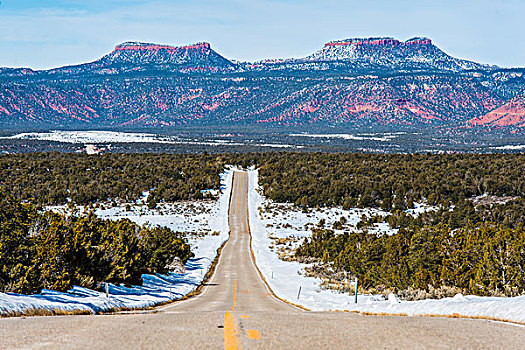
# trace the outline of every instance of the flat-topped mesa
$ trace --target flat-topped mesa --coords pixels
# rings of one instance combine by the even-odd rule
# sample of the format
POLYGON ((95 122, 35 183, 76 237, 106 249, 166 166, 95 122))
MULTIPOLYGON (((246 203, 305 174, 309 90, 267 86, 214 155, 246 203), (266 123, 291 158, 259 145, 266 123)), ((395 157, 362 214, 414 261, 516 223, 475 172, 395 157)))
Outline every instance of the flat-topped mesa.
POLYGON ((395 46, 400 44, 400 42, 393 38, 352 38, 348 39, 333 41, 329 42, 325 44, 325 47, 335 46, 364 45, 391 45, 395 46))
POLYGON ((424 37, 415 37, 405 41, 405 43, 403 44, 408 45, 430 45, 432 44, 432 40, 430 38, 424 37))
POLYGON ((164 67, 164 69, 188 72, 191 71, 212 72, 232 69, 234 64, 220 55, 212 49, 210 43, 204 42, 181 46, 174 46, 152 43, 135 42, 129 41, 116 46, 113 51, 93 64, 99 69, 112 66, 116 69, 121 70, 131 69, 140 70, 164 67))
POLYGON ((333 41, 329 42, 324 45, 325 47, 344 46, 348 46, 352 45, 359 46, 388 46, 411 45, 419 44, 422 45, 428 45, 432 44, 431 39, 424 37, 418 37, 410 39, 405 42, 402 42, 396 39, 389 37, 384 37, 380 38, 355 38, 333 41))
POLYGON ((377 70, 404 71, 438 70, 457 71, 484 69, 488 67, 470 61, 457 59, 448 55, 438 47, 428 37, 414 37, 405 41, 400 41, 391 37, 372 37, 368 38, 352 38, 328 42, 319 50, 300 60, 309 64, 314 62, 326 64, 323 69, 329 69, 329 64, 338 69, 347 69, 351 71, 373 71, 377 70))
POLYGON ((159 51, 163 50, 171 53, 183 50, 207 50, 211 49, 211 45, 207 42, 203 42, 185 46, 181 46, 177 47, 173 46, 145 43, 135 42, 126 42, 116 46, 114 51, 159 51))

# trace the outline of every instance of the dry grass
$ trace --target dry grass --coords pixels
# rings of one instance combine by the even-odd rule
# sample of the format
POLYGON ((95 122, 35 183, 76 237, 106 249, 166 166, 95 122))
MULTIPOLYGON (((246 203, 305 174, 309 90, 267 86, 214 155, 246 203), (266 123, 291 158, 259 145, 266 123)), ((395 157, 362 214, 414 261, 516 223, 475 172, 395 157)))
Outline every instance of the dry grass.
POLYGON ((381 312, 377 313, 364 311, 353 311, 353 312, 366 316, 399 316, 406 317, 409 315, 405 313, 391 313, 381 312))
POLYGON ((336 269, 329 263, 323 263, 318 259, 312 260, 314 263, 304 268, 304 275, 307 277, 314 277, 322 279, 320 286, 323 289, 334 290, 343 293, 349 293, 353 295, 355 287, 353 283, 355 277, 352 275, 341 269, 336 269))
POLYGON ((54 309, 50 310, 46 309, 29 308, 22 311, 16 311, 4 313, 0 314, 0 318, 21 317, 26 317, 47 316, 54 316, 77 315, 91 315, 92 313, 88 310, 70 310, 54 309))
MULTIPOLYGON (((425 317, 448 318, 475 319, 484 320, 516 324, 521 325, 525 325, 525 323, 513 321, 511 320, 486 316, 473 316, 463 315, 456 313, 450 315, 440 314, 427 314, 415 315, 412 317, 425 317)), ((353 311, 346 311, 348 312, 365 316, 387 316, 404 317, 408 317, 408 314, 404 313, 389 313, 381 312, 377 313, 373 312, 351 310, 353 311)))
POLYGON ((450 315, 428 314, 418 315, 416 316, 427 317, 436 317, 455 318, 476 319, 493 321, 509 323, 517 324, 521 325, 525 325, 525 323, 521 322, 514 321, 506 319, 498 318, 487 316, 472 316, 462 315, 457 313, 453 313, 455 314, 450 315))

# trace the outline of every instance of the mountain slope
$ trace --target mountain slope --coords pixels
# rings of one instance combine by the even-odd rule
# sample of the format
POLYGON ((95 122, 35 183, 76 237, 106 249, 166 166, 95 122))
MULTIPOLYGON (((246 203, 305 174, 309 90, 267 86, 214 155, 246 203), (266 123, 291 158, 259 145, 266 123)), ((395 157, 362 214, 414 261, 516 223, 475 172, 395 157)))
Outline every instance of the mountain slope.
POLYGON ((376 38, 348 39, 336 41, 332 41, 325 44, 324 48, 305 58, 306 61, 319 61, 323 62, 338 61, 352 62, 358 65, 369 67, 373 67, 399 70, 404 69, 408 70, 427 69, 445 70, 456 72, 464 70, 481 69, 487 69, 491 67, 464 60, 454 58, 446 54, 432 43, 431 39, 423 37, 415 37, 404 42, 391 38, 376 38))
POLYGON ((525 96, 523 95, 515 98, 506 103, 485 115, 471 119, 468 123, 472 126, 501 127, 525 127, 525 96))
POLYGON ((267 60, 248 65, 246 69, 259 70, 325 70, 343 71, 349 73, 365 73, 398 72, 402 71, 409 72, 433 71, 460 72, 471 70, 480 70, 484 71, 496 69, 499 67, 481 64, 452 57, 448 55, 432 43, 431 39, 423 37, 412 38, 404 42, 388 37, 380 38, 354 38, 328 42, 322 49, 304 58, 298 59, 276 60, 267 60))
POLYGON ((145 43, 129 42, 118 45, 115 50, 95 62, 43 71, 34 71, 27 69, 0 69, 0 125, 5 128, 59 127, 63 128, 197 125, 320 125, 347 125, 351 127, 371 127, 382 125, 392 128, 438 126, 455 127, 509 124, 523 126, 522 122, 506 121, 493 122, 497 117, 479 118, 525 92, 525 70, 497 68, 451 57, 438 48, 427 38, 416 38, 403 42, 390 38, 365 38, 329 42, 322 49, 302 59, 270 60, 253 63, 237 63, 224 58, 205 43, 177 47, 145 43))
POLYGON ((137 76, 107 79, 94 78, 70 79, 56 84, 47 81, 4 83, 0 92, 0 121, 7 125, 16 121, 20 124, 43 123, 65 127, 77 125, 109 125, 113 126, 142 125, 185 125, 250 124, 271 125, 346 124, 358 126, 388 125, 393 126, 410 126, 460 124, 476 116, 484 114, 504 102, 497 95, 486 89, 474 79, 454 76, 401 76, 384 78, 370 77, 328 77, 321 75, 305 78, 258 75, 254 77, 154 77, 137 76))
POLYGON ((198 72, 210 73, 227 71, 235 69, 235 64, 214 51, 209 43, 199 43, 191 45, 177 47, 173 46, 136 42, 125 42, 115 47, 114 51, 94 62, 82 65, 65 67, 51 70, 46 73, 53 75, 58 74, 64 75, 71 74, 83 74, 92 73, 104 75, 108 75, 129 72, 137 72, 158 71, 187 73, 198 72))

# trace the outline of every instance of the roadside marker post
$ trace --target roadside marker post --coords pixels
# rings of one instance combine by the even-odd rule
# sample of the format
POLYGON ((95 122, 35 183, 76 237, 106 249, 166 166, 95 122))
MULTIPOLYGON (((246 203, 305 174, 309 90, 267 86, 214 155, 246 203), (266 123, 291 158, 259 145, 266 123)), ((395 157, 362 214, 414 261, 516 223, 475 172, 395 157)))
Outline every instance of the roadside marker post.
POLYGON ((106 298, 109 298, 109 286, 107 282, 105 282, 105 288, 106 298))
POLYGON ((298 300, 300 298, 301 290, 301 286, 299 286, 299 288, 297 298, 298 300))
POLYGON ((356 276, 355 281, 355 294, 354 303, 357 304, 357 300, 358 286, 358 279, 356 276))

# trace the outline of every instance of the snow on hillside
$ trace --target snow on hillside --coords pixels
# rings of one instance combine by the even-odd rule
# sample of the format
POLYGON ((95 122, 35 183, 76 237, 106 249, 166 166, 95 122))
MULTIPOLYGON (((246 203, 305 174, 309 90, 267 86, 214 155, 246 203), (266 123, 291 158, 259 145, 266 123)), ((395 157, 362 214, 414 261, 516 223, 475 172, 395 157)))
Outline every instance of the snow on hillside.
POLYGON ((418 65, 453 71, 458 71, 472 69, 489 68, 489 66, 465 60, 452 57, 444 52, 432 43, 431 39, 424 37, 416 37, 403 42, 390 37, 382 37, 378 38, 352 38, 334 41, 326 43, 323 48, 304 58, 307 61, 325 62, 330 61, 339 61, 344 60, 358 64, 364 64, 364 66, 371 66, 375 65, 397 69, 408 67, 413 63, 418 65))
POLYGON ((133 206, 131 211, 126 211, 124 207, 111 208, 97 211, 98 216, 109 219, 115 219, 127 218, 139 224, 149 223, 153 225, 167 226, 176 231, 193 232, 194 234, 189 240, 195 256, 186 263, 186 272, 181 274, 177 273, 171 273, 164 275, 143 275, 143 285, 130 288, 109 284, 109 299, 104 293, 76 286, 66 293, 48 290, 44 290, 38 295, 22 295, 11 293, 0 293, 0 314, 24 313, 26 311, 42 309, 47 310, 79 311, 83 310, 94 313, 123 308, 142 308, 173 300, 179 299, 196 289, 201 283, 216 256, 217 250, 227 239, 229 234, 228 219, 228 209, 233 170, 227 170, 221 176, 222 190, 218 200, 210 202, 201 203, 197 202, 167 205, 152 211, 148 210, 142 205, 133 206))
MULTIPOLYGON (((258 192, 258 172, 252 169, 249 173, 249 217, 253 248, 257 265, 275 294, 284 299, 314 311, 336 310, 408 315, 408 316, 427 315, 444 315, 476 317, 485 317, 516 322, 525 323, 525 296, 511 298, 467 296, 459 294, 454 297, 437 300, 400 301, 393 293, 386 298, 381 295, 358 295, 358 303, 354 304, 354 295, 320 288, 321 278, 304 277, 304 269, 309 264, 280 260, 278 256, 279 252, 275 248, 275 239, 282 238, 296 237, 295 245, 310 234, 304 227, 307 222, 316 223, 323 218, 327 223, 336 221, 340 216, 346 216, 350 224, 358 222, 361 215, 372 216, 374 211, 367 209, 345 211, 338 208, 333 208, 307 213, 298 212, 289 206, 289 210, 283 210, 286 206, 274 206, 258 192), (287 222, 291 227, 282 224, 287 222)), ((424 210, 433 210, 420 205, 412 214, 414 215, 424 210)), ((387 234, 389 225, 380 227, 387 234)))

